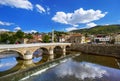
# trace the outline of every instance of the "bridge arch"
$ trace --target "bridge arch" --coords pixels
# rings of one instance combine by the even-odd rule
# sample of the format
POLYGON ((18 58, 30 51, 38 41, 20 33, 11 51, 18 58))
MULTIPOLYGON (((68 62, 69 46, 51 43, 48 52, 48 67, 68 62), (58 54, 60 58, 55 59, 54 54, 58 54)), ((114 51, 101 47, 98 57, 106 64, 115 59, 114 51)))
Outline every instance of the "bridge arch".
POLYGON ((69 45, 67 45, 65 49, 66 49, 66 55, 69 55, 71 52, 71 46, 69 45))
POLYGON ((40 63, 45 62, 49 60, 49 52, 48 48, 42 47, 40 47, 34 51, 33 54, 33 58, 32 59, 35 64, 42 64, 40 63))
POLYGON ((53 50, 54 56, 56 58, 58 58, 62 56, 63 54, 63 48, 60 46, 55 46, 53 50))
POLYGON ((66 51, 70 51, 71 50, 71 46, 69 45, 66 46, 66 51))
POLYGON ((49 54, 49 50, 48 49, 44 47, 41 47, 37 49, 33 52, 33 56, 36 55, 40 55, 49 54))
POLYGON ((24 56, 21 52, 22 51, 14 50, 4 50, 0 52, 0 54, 3 54, 3 56, 8 54, 9 56, 10 54, 13 55, 13 54, 18 56, 15 56, 22 59, 23 59, 23 55, 24 56))
POLYGON ((49 49, 47 48, 42 47, 39 49, 41 49, 43 54, 49 54, 49 49))

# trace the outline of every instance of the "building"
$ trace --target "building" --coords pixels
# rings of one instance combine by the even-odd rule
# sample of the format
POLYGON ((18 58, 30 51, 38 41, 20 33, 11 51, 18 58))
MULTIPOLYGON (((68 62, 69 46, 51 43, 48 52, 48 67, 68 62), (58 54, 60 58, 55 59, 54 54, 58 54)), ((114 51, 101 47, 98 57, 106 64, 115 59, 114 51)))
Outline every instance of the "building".
POLYGON ((98 44, 106 44, 110 42, 111 40, 110 36, 104 35, 96 35, 96 37, 94 37, 94 42, 98 44))
POLYGON ((28 40, 27 43, 38 43, 42 42, 42 35, 38 35, 40 34, 36 35, 32 35, 33 38, 28 40))
POLYGON ((115 36, 115 44, 120 44, 120 34, 119 34, 115 36))
POLYGON ((76 34, 70 34, 68 39, 66 39, 66 42, 73 43, 81 43, 81 39, 82 35, 78 33, 74 33, 76 34))

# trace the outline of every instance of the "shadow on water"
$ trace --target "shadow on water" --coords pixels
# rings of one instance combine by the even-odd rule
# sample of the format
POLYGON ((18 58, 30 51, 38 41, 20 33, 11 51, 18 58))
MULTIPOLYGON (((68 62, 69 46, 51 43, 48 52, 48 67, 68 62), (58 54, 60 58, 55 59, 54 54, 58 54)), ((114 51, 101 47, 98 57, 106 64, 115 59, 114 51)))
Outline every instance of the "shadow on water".
POLYGON ((103 56, 95 55, 85 54, 81 54, 81 55, 73 59, 75 61, 80 62, 84 62, 84 61, 86 62, 90 62, 96 64, 100 64, 101 65, 110 67, 115 68, 119 68, 117 63, 116 62, 117 59, 112 57, 103 56))

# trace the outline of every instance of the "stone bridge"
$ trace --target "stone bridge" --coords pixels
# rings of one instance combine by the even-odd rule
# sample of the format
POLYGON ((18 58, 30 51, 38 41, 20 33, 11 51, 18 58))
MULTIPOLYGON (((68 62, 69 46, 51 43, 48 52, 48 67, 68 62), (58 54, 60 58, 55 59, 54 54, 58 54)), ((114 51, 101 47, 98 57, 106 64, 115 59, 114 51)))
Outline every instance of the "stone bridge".
POLYGON ((39 49, 46 49, 50 55, 53 55, 54 53, 54 48, 59 47, 62 49, 63 54, 65 54, 66 50, 66 47, 69 46, 70 48, 71 44, 72 43, 36 43, 32 44, 5 44, 7 45, 3 44, 3 46, 1 43, 0 48, 0 54, 2 54, 2 52, 6 52, 13 51, 18 53, 21 58, 25 60, 32 59, 33 55, 34 52, 39 49))

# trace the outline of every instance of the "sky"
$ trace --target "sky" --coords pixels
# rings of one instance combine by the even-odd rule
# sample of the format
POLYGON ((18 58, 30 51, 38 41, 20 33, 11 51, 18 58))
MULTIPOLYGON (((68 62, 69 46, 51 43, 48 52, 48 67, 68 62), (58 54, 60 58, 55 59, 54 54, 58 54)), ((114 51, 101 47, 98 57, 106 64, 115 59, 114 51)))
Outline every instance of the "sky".
POLYGON ((93 27, 99 25, 105 25, 116 24, 120 24, 120 4, 119 6, 120 0, 63 0, 65 1, 59 0, 0 0, 0 32, 3 31, 13 31, 21 30, 27 33, 34 32, 51 32, 52 30, 53 29, 57 31, 69 31, 77 29, 88 28, 93 27))

